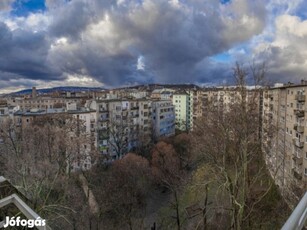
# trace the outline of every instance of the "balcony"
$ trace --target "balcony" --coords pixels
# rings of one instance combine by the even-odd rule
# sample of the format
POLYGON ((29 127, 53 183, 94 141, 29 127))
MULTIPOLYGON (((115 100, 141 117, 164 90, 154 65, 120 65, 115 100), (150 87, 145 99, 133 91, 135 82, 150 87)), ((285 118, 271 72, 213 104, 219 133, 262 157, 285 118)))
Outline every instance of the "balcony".
POLYGON ((293 144, 297 147, 299 148, 303 148, 304 146, 304 142, 303 142, 298 139, 294 138, 293 140, 293 144))
POLYGON ((104 121, 108 121, 110 119, 107 117, 101 117, 100 116, 99 121, 104 122, 104 121))
POLYGON ((301 157, 296 156, 298 155, 294 155, 292 158, 295 162, 297 165, 302 165, 303 163, 303 158, 301 157))
POLYGON ((301 95, 299 94, 295 96, 295 100, 297 100, 299 102, 305 102, 306 95, 305 97, 305 95, 301 95))
POLYGON ((303 133, 304 131, 304 126, 300 124, 294 124, 294 128, 293 126, 294 130, 295 130, 300 133, 303 133))
POLYGON ((108 132, 103 130, 99 130, 98 135, 98 139, 101 140, 105 140, 109 139, 109 133, 108 132))
POLYGON ((295 109, 294 112, 297 117, 304 117, 304 112, 305 114, 304 110, 300 109, 295 109))
POLYGON ((291 229, 295 230, 299 230, 303 229, 307 219, 307 192, 306 192, 290 216, 284 225, 281 230, 287 230, 291 229))
POLYGON ((104 113, 108 113, 109 112, 107 108, 101 108, 100 107, 99 112, 104 113))
POLYGON ((293 169, 292 172, 293 170, 293 174, 294 178, 298 179, 296 180, 301 180, 302 178, 301 172, 300 174, 297 169, 293 169))
MULTIPOLYGON (((7 208, 7 212, 13 212, 10 214, 17 215, 23 214, 25 218, 29 219, 33 219, 35 220, 39 218, 42 219, 25 201, 24 203, 24 200, 28 201, 16 188, 7 181, 4 177, 0 176, 0 193, 1 197, 0 202, 0 208, 1 212, 2 210, 7 208), (17 209, 13 208, 15 206, 17 209), (19 211, 17 211, 18 208, 19 211)), ((48 230, 52 229, 48 226, 46 225, 44 226, 35 226, 34 228, 42 230, 48 230)), ((2 229, 6 223, 4 222, 6 221, 0 221, 0 228, 2 229)))
POLYGON ((135 106, 130 108, 132 109, 130 110, 138 110, 139 108, 139 106, 135 106))
POLYGON ((100 147, 99 145, 99 150, 100 152, 104 152, 108 150, 109 148, 109 147, 105 145, 101 145, 100 147))
POLYGON ((97 129, 104 131, 108 131, 108 127, 106 126, 101 126, 97 129))

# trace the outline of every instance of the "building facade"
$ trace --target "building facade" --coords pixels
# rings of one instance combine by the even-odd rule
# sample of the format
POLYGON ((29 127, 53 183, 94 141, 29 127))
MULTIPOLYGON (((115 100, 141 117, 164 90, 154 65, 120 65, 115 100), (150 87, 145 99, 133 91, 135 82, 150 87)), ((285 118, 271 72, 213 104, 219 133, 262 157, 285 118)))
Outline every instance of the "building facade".
POLYGON ((172 101, 175 108, 176 126, 177 129, 184 131, 190 130, 192 126, 191 125, 193 117, 192 105, 191 103, 190 94, 183 90, 182 90, 175 92, 173 95, 172 101))
POLYGON ((152 116, 153 130, 155 138, 173 136, 175 133, 175 117, 174 106, 173 106, 171 101, 169 100, 164 100, 162 101, 153 101, 152 104, 152 116))
POLYGON ((263 149, 266 155, 266 162, 273 177, 280 188, 285 198, 291 203, 296 201, 299 199, 302 192, 307 190, 307 121, 305 117, 307 110, 306 98, 307 88, 307 82, 303 80, 301 85, 286 85, 265 90, 264 94, 263 103, 263 149))

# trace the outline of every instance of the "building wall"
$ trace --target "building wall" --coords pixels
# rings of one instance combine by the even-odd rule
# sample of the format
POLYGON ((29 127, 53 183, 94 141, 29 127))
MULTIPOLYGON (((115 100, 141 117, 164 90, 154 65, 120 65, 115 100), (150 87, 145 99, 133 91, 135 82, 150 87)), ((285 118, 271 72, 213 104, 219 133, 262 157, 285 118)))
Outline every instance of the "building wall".
POLYGON ((306 100, 307 85, 289 85, 278 88, 268 89, 264 92, 263 132, 263 148, 266 154, 266 161, 272 174, 276 175, 276 181, 284 195, 291 202, 299 198, 300 191, 306 191, 307 187, 307 118, 305 118, 307 109, 306 100))
POLYGON ((185 93, 180 94, 178 93, 174 93, 172 101, 175 108, 176 124, 176 128, 183 131, 188 130, 190 129, 191 125, 191 105, 190 98, 189 94, 185 93))
POLYGON ((125 132, 121 135, 122 141, 123 152, 121 155, 126 153, 132 149, 144 144, 146 144, 150 141, 152 129, 151 112, 151 101, 144 99, 115 99, 113 100, 109 100, 95 101, 91 104, 91 108, 96 108, 98 120, 97 128, 98 130, 98 148, 101 153, 114 159, 118 158, 118 151, 119 149, 114 146, 117 141, 115 136, 121 128, 125 132), (118 125, 118 130, 114 127, 118 125))
POLYGON ((174 107, 169 99, 164 101, 153 101, 152 104, 152 120, 154 128, 154 133, 156 138, 165 137, 171 136, 175 134, 175 116, 174 107))

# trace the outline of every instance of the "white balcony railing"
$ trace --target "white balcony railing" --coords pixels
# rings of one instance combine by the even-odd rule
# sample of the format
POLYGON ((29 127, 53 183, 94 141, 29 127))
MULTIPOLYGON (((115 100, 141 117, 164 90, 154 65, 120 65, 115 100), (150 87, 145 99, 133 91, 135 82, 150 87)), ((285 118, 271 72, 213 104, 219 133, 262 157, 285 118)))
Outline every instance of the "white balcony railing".
MULTIPOLYGON (((17 194, 14 193, 10 195, 1 199, 0 202, 0 209, 8 205, 13 204, 14 204, 25 217, 29 219, 34 219, 34 220, 39 218, 42 219, 39 215, 28 206, 17 194)), ((47 225, 43 226, 36 226, 34 227, 40 230, 48 230, 52 229, 48 226, 47 225)), ((4 177, 0 176, 0 183, 2 183, 6 182, 6 179, 4 177)), ((0 224, 0 228, 3 228, 6 223, 4 222, 6 221, 1 221, 0 224)))
POLYGON ((305 225, 307 218, 307 191, 296 207, 286 222, 282 228, 282 230, 299 230, 303 229, 303 227, 307 225, 305 225))

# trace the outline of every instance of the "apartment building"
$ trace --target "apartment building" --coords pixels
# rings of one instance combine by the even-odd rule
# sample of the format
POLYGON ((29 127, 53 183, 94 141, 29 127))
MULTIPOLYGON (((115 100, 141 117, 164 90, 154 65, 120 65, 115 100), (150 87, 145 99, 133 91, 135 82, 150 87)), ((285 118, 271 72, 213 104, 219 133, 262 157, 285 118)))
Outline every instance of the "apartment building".
POLYGON ((101 154, 102 154, 107 158, 116 159, 121 157, 128 152, 141 145, 146 144, 151 140, 152 127, 151 112, 151 101, 144 99, 106 99, 104 100, 93 100, 88 103, 89 107, 96 110, 96 114, 98 122, 97 124, 98 142, 98 148, 101 154))
POLYGON ((183 131, 186 131, 191 129, 193 122, 192 123, 193 117, 193 105, 191 101, 190 93, 189 93, 184 90, 180 90, 176 92, 173 95, 172 101, 175 108, 175 115, 176 119, 175 120, 176 124, 176 128, 183 131))
POLYGON ((65 108, 67 103, 75 103, 80 107, 84 104, 85 100, 83 97, 78 97, 80 98, 75 97, 71 98, 58 97, 54 97, 42 96, 44 97, 26 98, 16 98, 8 99, 8 103, 12 106, 19 106, 21 110, 41 109, 42 110, 57 108, 65 108))
POLYGON ((307 90, 307 81, 302 81, 301 84, 297 85, 290 84, 265 90, 263 100, 263 149, 266 154, 266 161, 271 173, 274 177, 284 196, 291 203, 299 198, 303 191, 307 191, 307 122, 306 118, 307 106, 306 96, 307 90))
POLYGON ((12 118, 14 114, 14 112, 18 111, 19 109, 19 107, 10 106, 5 103, 1 103, 0 101, 0 121, 3 120, 5 120, 7 118, 12 118))
POLYGON ((70 154, 68 159, 67 157, 67 171, 89 170, 95 162, 95 160, 91 154, 96 151, 97 146, 96 123, 96 111, 90 110, 85 108, 71 109, 77 107, 69 105, 71 106, 67 109, 48 109, 44 110, 40 109, 32 109, 28 111, 24 111, 20 110, 14 113, 14 123, 17 129, 21 131, 32 125, 35 122, 41 122, 44 118, 48 119, 52 119, 63 115, 63 117, 67 116, 67 120, 70 117, 74 118, 76 122, 76 126, 71 126, 75 128, 68 131, 72 138, 73 137, 78 136, 81 132, 84 137, 81 144, 79 143, 78 148, 76 145, 76 154, 70 154))
POLYGON ((160 89, 154 89, 151 93, 151 98, 155 100, 171 100, 173 95, 173 93, 177 90, 172 89, 164 88, 160 89))
POLYGON ((175 133, 175 112, 174 106, 170 100, 158 100, 152 102, 152 117, 154 136, 155 138, 173 136, 175 133))
POLYGON ((96 129, 97 125, 96 112, 95 110, 90 110, 86 108, 81 108, 74 110, 67 110, 67 113, 77 120, 79 126, 80 131, 86 134, 86 140, 80 146, 80 152, 83 157, 73 157, 71 166, 70 166, 72 171, 87 170, 91 168, 95 163, 95 157, 93 156, 97 148, 97 133, 96 129))

